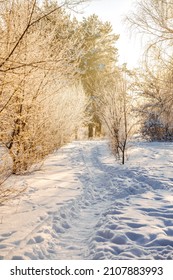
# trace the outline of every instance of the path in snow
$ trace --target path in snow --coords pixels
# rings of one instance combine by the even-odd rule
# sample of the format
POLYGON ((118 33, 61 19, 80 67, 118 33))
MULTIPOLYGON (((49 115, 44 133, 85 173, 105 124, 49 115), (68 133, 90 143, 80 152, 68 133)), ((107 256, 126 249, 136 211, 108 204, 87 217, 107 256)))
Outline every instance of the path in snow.
POLYGON ((109 152, 106 141, 89 141, 87 142, 75 142, 65 147, 45 164, 44 173, 36 172, 35 177, 31 175, 24 179, 29 186, 28 191, 19 208, 11 217, 10 208, 3 206, 2 211, 10 211, 0 228, 0 252, 1 258, 10 259, 137 259, 173 259, 173 187, 172 167, 173 145, 169 143, 166 147, 162 144, 135 143, 136 147, 132 147, 129 162, 124 166, 117 164, 109 152), (13 222, 9 232, 8 225, 11 219, 16 219, 16 224, 13 222), (27 216, 30 222, 24 223, 23 221, 27 216), (20 224, 20 228, 16 227, 20 224))

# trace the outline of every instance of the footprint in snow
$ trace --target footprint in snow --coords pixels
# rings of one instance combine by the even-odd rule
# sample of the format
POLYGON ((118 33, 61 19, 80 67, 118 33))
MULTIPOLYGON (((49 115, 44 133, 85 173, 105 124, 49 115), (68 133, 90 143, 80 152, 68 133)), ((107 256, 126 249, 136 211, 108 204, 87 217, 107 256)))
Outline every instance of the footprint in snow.
POLYGON ((145 224, 135 223, 127 223, 128 226, 134 229, 140 228, 146 226, 145 224))
POLYGON ((17 231, 13 231, 11 232, 6 233, 0 235, 3 237, 9 237, 15 233, 17 231))
POLYGON ((44 238, 41 236, 38 236, 34 237, 34 239, 36 243, 40 243, 44 241, 44 238))
POLYGON ((45 239, 41 236, 35 236, 35 237, 30 239, 27 243, 27 244, 31 245, 37 243, 37 244, 43 242, 44 240, 45 239))
POLYGON ((131 240, 136 242, 137 241, 140 239, 140 240, 144 239, 144 235, 140 234, 141 233, 130 232, 126 232, 126 236, 131 240))
POLYGON ((0 249, 3 249, 8 247, 4 244, 1 244, 0 247, 0 249))
POLYGON ((166 220, 163 221, 163 222, 166 227, 171 226, 173 226, 173 221, 171 220, 166 219, 166 220))
POLYGON ((173 236, 173 227, 171 228, 167 228, 165 231, 165 233, 169 236, 173 236))

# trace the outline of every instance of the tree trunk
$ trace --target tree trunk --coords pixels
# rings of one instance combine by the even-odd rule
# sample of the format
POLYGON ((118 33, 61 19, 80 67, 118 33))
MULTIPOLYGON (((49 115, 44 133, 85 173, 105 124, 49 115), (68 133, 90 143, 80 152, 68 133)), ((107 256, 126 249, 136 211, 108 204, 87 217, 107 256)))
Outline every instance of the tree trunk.
POLYGON ((96 137, 100 137, 101 136, 101 132, 102 126, 100 122, 98 123, 97 124, 95 131, 95 135, 96 137))
POLYGON ((91 138, 93 138, 93 124, 89 124, 88 127, 88 136, 89 140, 91 138))

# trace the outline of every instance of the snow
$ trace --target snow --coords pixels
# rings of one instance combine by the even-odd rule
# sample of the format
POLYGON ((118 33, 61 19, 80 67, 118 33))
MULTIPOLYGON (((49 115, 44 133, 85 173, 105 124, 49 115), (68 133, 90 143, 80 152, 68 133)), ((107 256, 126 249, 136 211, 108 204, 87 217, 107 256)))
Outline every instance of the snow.
POLYGON ((24 194, 1 206, 0 217, 0 259, 23 259, 75 259, 110 259, 114 260, 129 259, 173 259, 173 175, 172 171, 173 163, 173 143, 160 143, 134 142, 129 145, 128 160, 124 166, 116 162, 114 158, 110 153, 107 141, 76 141, 62 148, 48 157, 42 169, 33 173, 22 176, 12 176, 5 182, 9 186, 21 187, 28 186, 24 194))

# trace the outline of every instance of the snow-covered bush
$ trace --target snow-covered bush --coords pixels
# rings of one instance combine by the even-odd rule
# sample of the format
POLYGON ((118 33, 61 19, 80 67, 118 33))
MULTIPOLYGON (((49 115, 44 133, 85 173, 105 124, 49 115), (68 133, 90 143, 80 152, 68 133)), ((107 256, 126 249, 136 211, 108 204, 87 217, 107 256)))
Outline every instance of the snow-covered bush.
POLYGON ((172 141, 173 139, 173 128, 170 127, 162 121, 161 120, 159 115, 154 113, 150 113, 149 112, 148 117, 144 122, 142 126, 141 132, 143 137, 148 140, 151 141, 172 141))

